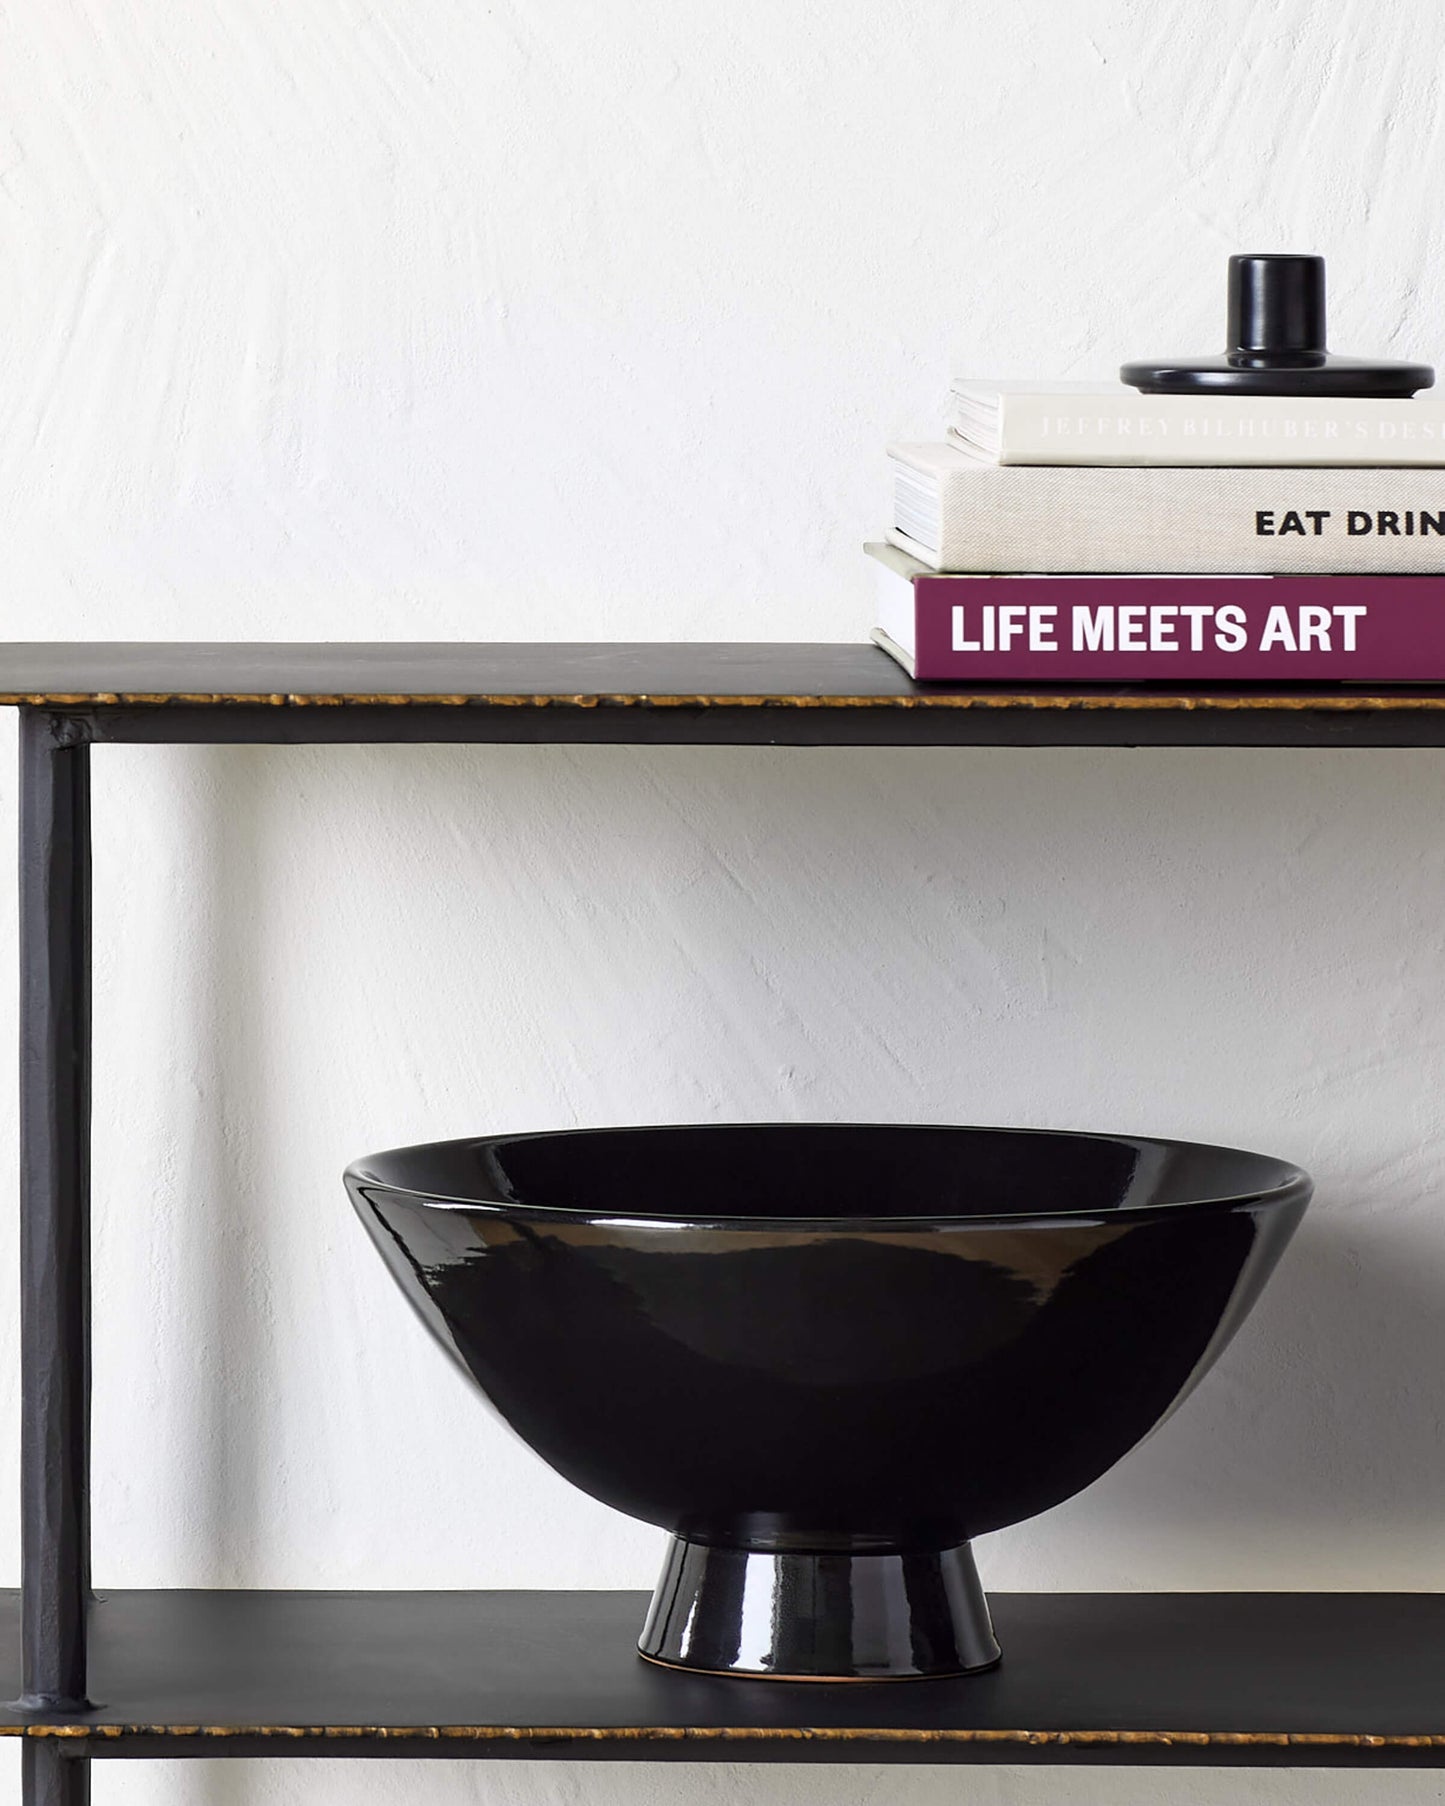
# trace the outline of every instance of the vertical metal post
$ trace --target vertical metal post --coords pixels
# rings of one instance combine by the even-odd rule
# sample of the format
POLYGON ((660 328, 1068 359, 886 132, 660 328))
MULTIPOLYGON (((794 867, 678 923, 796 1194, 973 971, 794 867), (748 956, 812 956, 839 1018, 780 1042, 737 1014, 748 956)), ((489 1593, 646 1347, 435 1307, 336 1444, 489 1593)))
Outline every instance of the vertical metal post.
POLYGON ((89 1806, 91 1760, 63 1755, 59 1739, 47 1738, 22 1738, 22 1793, 24 1806, 89 1806))
MULTIPOLYGON (((84 722, 33 708, 20 711, 20 1049, 22 1612, 24 1704, 39 1711, 76 1711, 86 1705, 86 1618, 89 1596, 91 880, 89 746, 84 722)), ((88 1797, 88 1761, 62 1757, 51 1739, 24 1744, 25 1799, 32 1806, 77 1806, 88 1797)))

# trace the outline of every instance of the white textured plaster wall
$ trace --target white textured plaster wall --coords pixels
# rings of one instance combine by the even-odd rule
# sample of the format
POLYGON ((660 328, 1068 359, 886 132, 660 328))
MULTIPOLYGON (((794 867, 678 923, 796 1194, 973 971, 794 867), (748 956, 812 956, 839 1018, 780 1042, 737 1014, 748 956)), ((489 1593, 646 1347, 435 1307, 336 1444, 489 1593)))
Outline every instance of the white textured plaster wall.
MULTIPOLYGON (((988 1582, 1022 1587, 1445 1587, 1441 1332, 1445 1309, 1445 753, 112 749, 97 755, 98 942, 96 1568, 109 1584, 650 1585, 660 1539, 576 1495, 494 1427, 411 1321, 343 1204, 338 1168, 367 1147, 476 1129, 753 1116, 1003 1119, 1217 1137, 1297 1156, 1319 1175, 1319 1203, 1246 1332, 1166 1431, 1083 1498, 980 1549, 988 1582)), ((575 1, 23 0, 0 17, 0 637, 855 638, 869 611, 859 542, 883 521, 882 441, 934 430, 950 359, 978 371, 1105 375, 1123 355, 1217 343, 1224 257, 1235 248, 1319 248, 1331 257, 1334 340, 1343 348, 1445 357, 1440 179, 1445 16, 1433 2, 735 0, 726 8, 575 1)), ((1359 1777, 1169 1773, 326 1765, 104 1766, 98 1802, 652 1801, 977 1801, 987 1806, 1355 1802, 1359 1777)), ((0 1576, 16 1577, 15 1324, 0 1312, 0 1576)), ((0 1095, 13 1096, 13 980, 0 960, 0 1095)), ((1445 1798, 1428 1775, 1368 1782, 1381 1802, 1445 1798)), ((13 729, 0 737, 0 845, 13 833, 13 729)), ((0 1111, 0 1188, 14 1187, 13 1122, 0 1111)), ((14 1270, 13 1213, 0 1213, 0 1273, 14 1270)), ((0 1762, 0 1800, 18 1799, 13 1749, 0 1762)), ((11 888, 0 884, 0 946, 13 939, 11 888)))

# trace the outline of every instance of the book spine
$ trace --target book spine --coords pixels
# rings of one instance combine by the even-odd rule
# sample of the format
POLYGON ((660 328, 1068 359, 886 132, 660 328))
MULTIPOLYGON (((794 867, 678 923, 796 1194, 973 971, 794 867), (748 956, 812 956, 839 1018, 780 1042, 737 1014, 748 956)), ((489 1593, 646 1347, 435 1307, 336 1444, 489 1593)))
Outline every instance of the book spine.
POLYGON ((1000 577, 927 574, 914 579, 914 666, 918 680, 1052 683, 1445 682, 1445 578, 1421 577, 1000 577))
POLYGON ((1117 398, 1015 393, 1003 397, 999 461, 1006 464, 1165 466, 1445 466, 1445 419, 1432 404, 1410 401, 1268 397, 1223 399, 1143 395, 1125 391, 1117 398))
MULTIPOLYGON (((978 468, 944 471, 938 482, 939 545, 916 553, 939 570, 1129 573, 1445 573, 1445 474, 1434 470, 1284 469, 1143 470, 978 468)), ((901 509, 894 530, 903 529, 905 548, 914 552, 901 509)))

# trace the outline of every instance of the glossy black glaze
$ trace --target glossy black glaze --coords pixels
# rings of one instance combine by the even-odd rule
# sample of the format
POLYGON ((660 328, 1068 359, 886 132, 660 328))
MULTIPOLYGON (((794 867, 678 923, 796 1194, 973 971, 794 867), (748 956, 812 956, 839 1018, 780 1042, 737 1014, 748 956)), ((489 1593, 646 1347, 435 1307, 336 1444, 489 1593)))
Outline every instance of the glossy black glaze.
POLYGON ((1261 1156, 1191 1144, 1022 1130, 897 1126, 757 1125, 584 1131, 460 1141, 391 1151, 356 1162, 345 1176, 354 1204, 414 1309, 512 1428, 565 1477, 604 1502, 704 1547, 807 1556, 938 1553, 1060 1503, 1100 1476, 1176 1407, 1240 1324, 1308 1203, 1310 1180, 1294 1166, 1261 1156))
POLYGON ((665 1665, 768 1678, 903 1679, 974 1673, 994 1666, 1001 1655, 969 1545, 939 1552, 875 1553, 776 1553, 706 1545, 673 1537, 638 1646, 645 1658, 665 1665))

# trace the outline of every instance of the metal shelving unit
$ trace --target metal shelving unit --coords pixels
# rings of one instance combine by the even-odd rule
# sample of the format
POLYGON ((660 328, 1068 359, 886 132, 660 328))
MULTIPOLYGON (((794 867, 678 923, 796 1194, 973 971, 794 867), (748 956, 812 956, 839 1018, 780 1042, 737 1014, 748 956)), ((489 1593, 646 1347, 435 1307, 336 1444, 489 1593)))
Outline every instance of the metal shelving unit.
POLYGON ((879 651, 854 645, 73 644, 0 645, 0 703, 20 710, 22 1378, 23 1587, 0 1601, 0 1734, 20 1737, 30 1806, 80 1806, 94 1758, 261 1754, 851 1761, 1003 1761, 1445 1766, 1445 1596, 1381 1594, 1009 1595, 994 1599, 1009 1658, 997 1673, 959 1681, 819 1687, 662 1673, 630 1655, 643 1603, 629 1594, 92 1592, 89 1560, 90 1166, 90 747, 121 743, 595 743, 824 746, 1098 745, 1445 746, 1445 690, 966 691, 914 685, 879 651))

